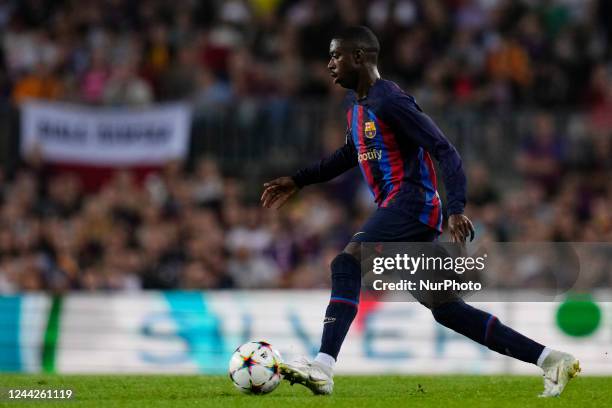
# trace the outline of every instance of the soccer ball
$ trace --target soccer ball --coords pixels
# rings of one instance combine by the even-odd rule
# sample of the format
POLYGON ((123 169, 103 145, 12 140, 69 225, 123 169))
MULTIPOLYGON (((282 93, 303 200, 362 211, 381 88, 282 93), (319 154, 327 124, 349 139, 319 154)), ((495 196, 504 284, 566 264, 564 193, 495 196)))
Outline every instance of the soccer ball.
POLYGON ((229 365, 229 376, 235 386, 243 393, 256 394, 265 394, 274 390, 281 383, 280 364, 282 360, 280 354, 268 343, 264 341, 252 341, 244 344, 237 348, 230 360, 229 365))

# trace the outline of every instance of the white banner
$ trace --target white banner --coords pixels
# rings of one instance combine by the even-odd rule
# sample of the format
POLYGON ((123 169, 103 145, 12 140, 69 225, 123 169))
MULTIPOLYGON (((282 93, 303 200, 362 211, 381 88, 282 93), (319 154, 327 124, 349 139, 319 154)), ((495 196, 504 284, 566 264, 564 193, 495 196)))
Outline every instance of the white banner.
POLYGON ((184 104, 159 105, 145 108, 97 108, 66 104, 32 101, 23 105, 21 113, 21 154, 26 155, 38 148, 44 159, 49 162, 107 166, 120 165, 160 165, 172 159, 184 158, 188 151, 191 114, 189 107, 184 104))
MULTIPOLYGON (((0 299, 0 326, 8 329, 0 332, 0 371, 40 371, 66 373, 187 373, 225 374, 230 356, 237 346, 251 340, 267 340, 288 360, 300 355, 313 357, 319 349, 325 309, 329 299, 329 291, 279 291, 147 292, 132 294, 70 294, 62 298, 27 295, 0 299)), ((381 303, 362 300, 359 312, 343 345, 336 371, 343 374, 446 374, 451 373, 484 374, 505 373, 538 375, 542 372, 535 366, 500 355, 436 323, 428 309, 417 303, 381 303)), ((477 303, 473 305, 496 315, 502 322, 547 346, 572 353, 581 361, 585 375, 612 375, 612 362, 608 355, 612 341, 611 303, 599 302, 595 295, 592 301, 477 303)))

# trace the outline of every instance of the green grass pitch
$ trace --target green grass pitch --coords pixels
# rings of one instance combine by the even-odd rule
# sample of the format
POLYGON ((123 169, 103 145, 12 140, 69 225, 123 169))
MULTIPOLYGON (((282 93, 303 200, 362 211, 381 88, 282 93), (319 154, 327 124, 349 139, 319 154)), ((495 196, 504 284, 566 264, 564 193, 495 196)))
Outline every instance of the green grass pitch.
POLYGON ((551 399, 541 399, 536 396, 542 389, 542 381, 539 377, 507 376, 337 376, 334 396, 314 396, 304 387, 283 382, 273 393, 261 396, 241 395, 233 386, 227 377, 211 376, 163 376, 37 375, 16 375, 0 374, 1 407, 51 407, 55 406, 80 407, 153 407, 161 406, 192 407, 293 407, 310 406, 319 408, 326 407, 434 407, 439 408, 462 407, 612 407, 612 377, 579 377, 571 381, 562 397, 551 399), (9 388, 30 389, 72 389, 76 397, 70 401, 7 401, 7 392, 9 388))

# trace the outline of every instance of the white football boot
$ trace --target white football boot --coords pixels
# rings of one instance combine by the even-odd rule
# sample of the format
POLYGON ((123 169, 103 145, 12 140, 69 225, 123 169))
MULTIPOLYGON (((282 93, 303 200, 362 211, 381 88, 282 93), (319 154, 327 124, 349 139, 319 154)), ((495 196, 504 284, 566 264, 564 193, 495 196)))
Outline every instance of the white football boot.
POLYGON ((544 390, 540 397, 556 397, 560 395, 570 380, 578 375, 581 370, 579 362, 575 357, 570 354, 558 351, 552 350, 542 364, 544 383, 544 390))
POLYGON ((305 358, 301 358, 290 363, 282 363, 280 366, 280 371, 284 379, 289 381, 291 384, 298 383, 303 385, 310 389, 314 394, 323 395, 328 395, 332 393, 334 385, 332 369, 329 367, 316 361, 310 361, 305 358))

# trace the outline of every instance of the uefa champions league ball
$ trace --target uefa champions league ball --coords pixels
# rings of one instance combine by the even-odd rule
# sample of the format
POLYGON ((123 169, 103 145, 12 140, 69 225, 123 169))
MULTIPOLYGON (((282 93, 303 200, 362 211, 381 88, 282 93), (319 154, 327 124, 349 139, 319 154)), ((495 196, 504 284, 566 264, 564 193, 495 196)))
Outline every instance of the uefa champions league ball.
POLYGON ((253 341, 244 344, 237 348, 230 360, 229 365, 229 376, 233 383, 241 392, 249 394, 264 394, 272 392, 281 382, 280 365, 282 360, 280 354, 268 343, 264 341, 253 341))

